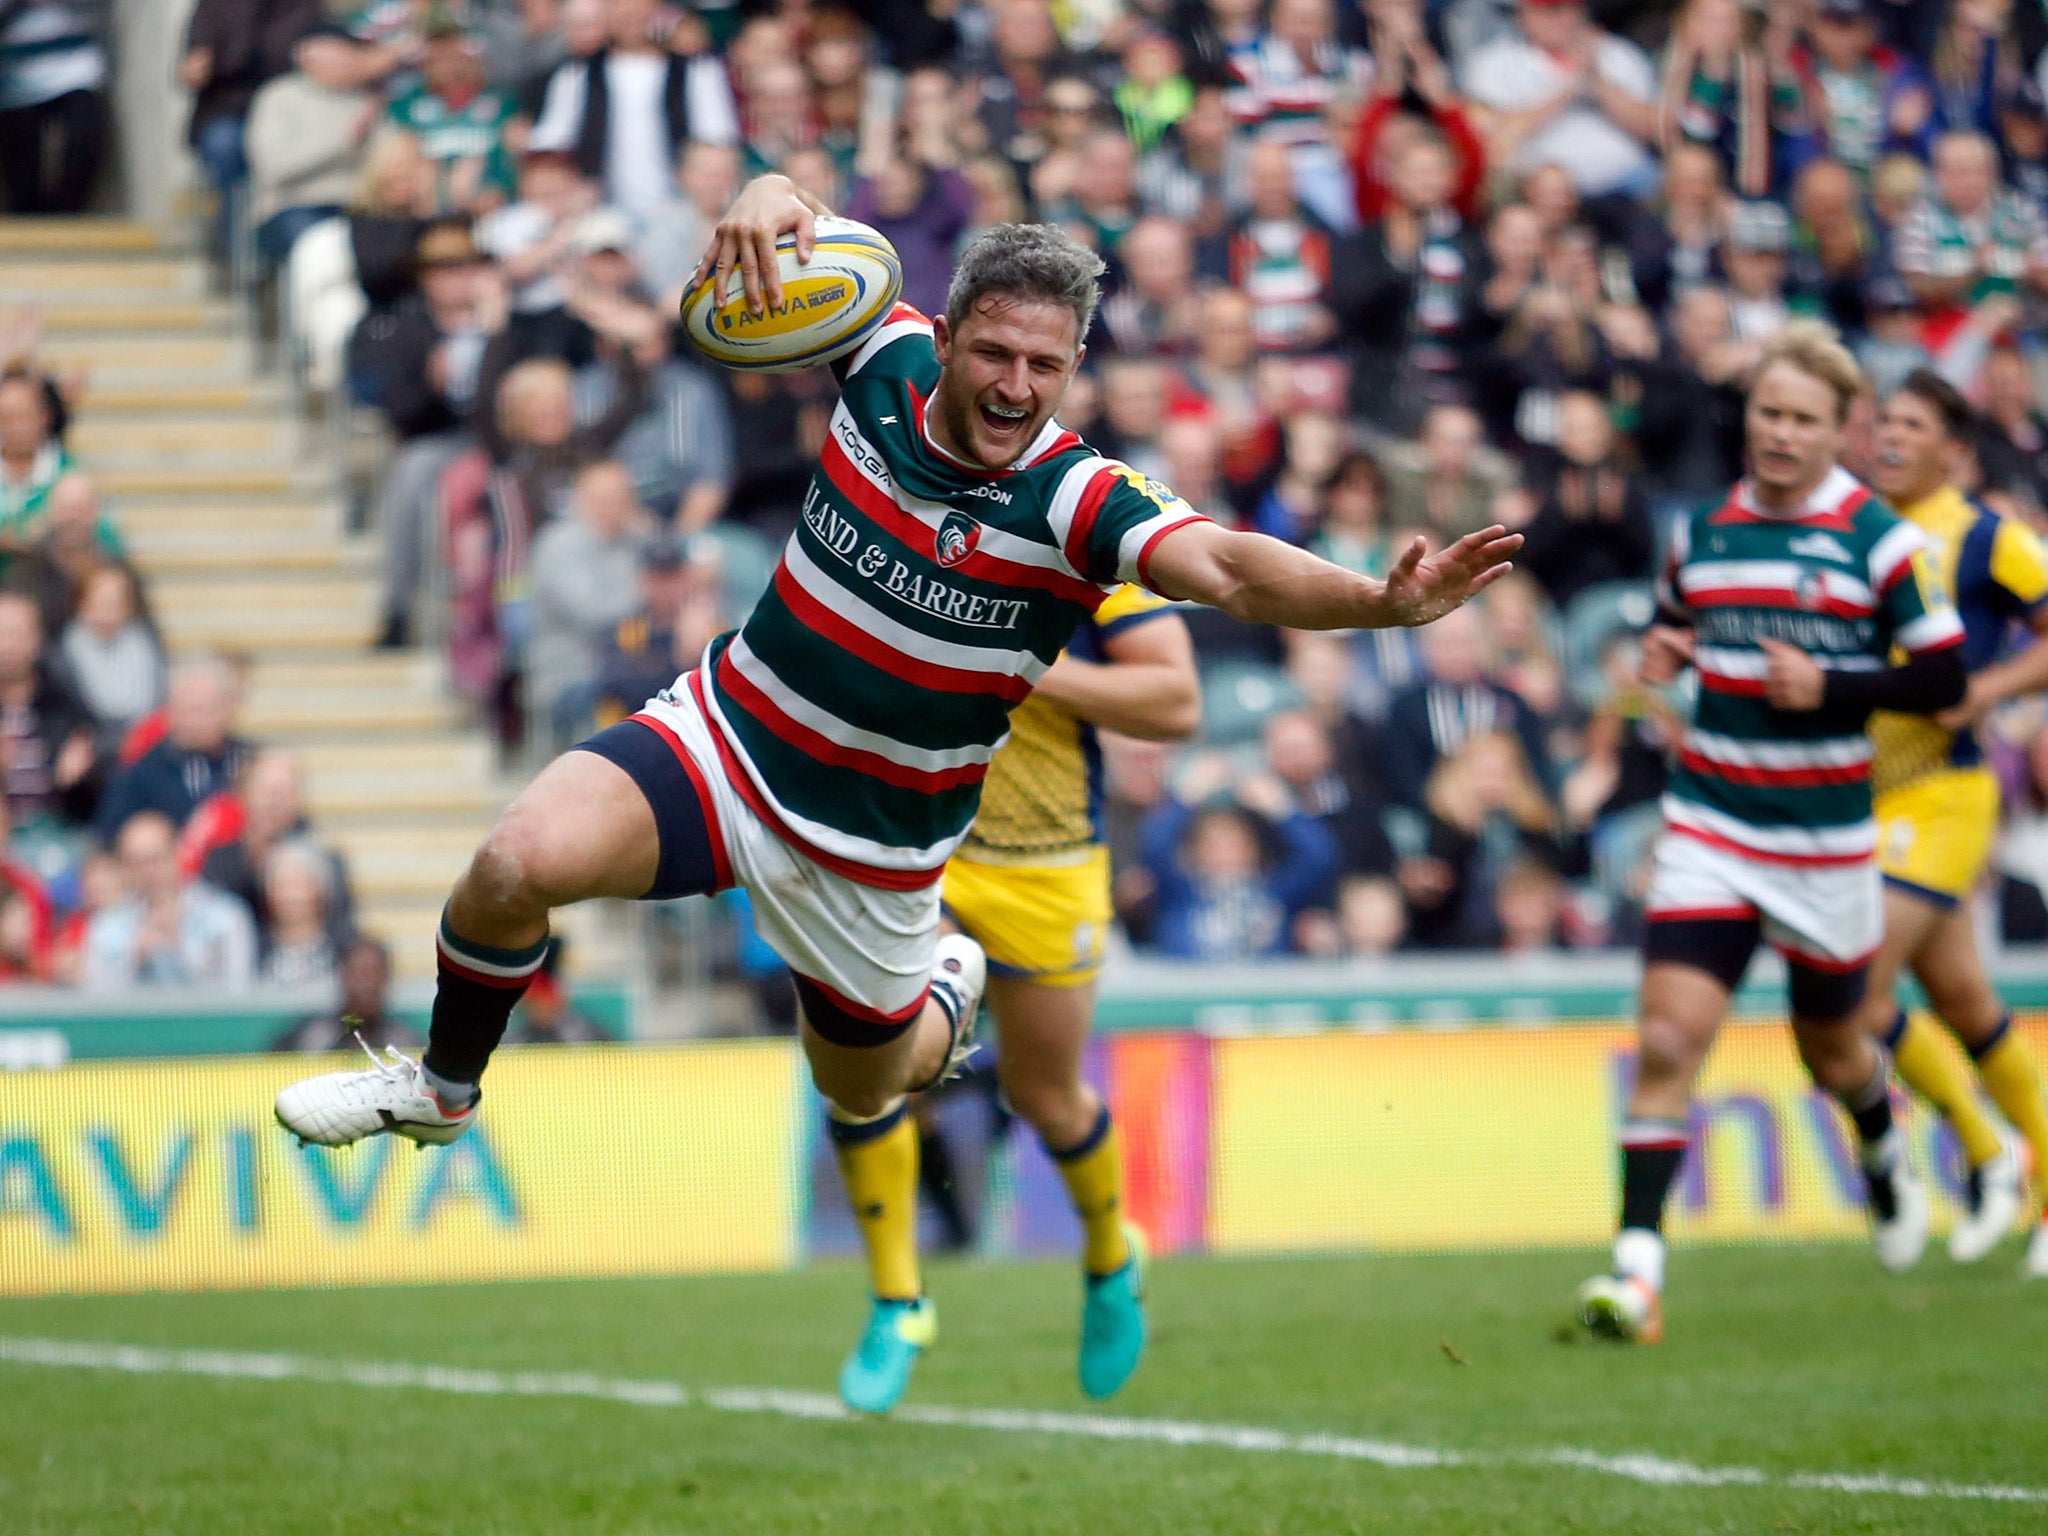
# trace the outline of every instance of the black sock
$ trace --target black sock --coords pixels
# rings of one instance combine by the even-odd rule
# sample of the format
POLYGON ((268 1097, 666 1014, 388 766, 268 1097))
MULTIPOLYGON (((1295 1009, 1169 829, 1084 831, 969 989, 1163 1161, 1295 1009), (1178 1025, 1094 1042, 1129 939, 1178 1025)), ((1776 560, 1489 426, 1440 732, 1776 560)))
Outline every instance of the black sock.
POLYGON ((1659 1231, 1669 1190, 1682 1165, 1690 1131, 1685 1121, 1633 1119, 1624 1123, 1621 1134, 1622 1188, 1621 1227, 1659 1231))
POLYGON ((1841 1103, 1853 1121, 1860 1141, 1866 1149, 1885 1138, 1892 1129, 1894 1121, 1890 1099, 1891 1060, 1889 1051, 1880 1044, 1875 1046, 1878 1068, 1870 1080, 1861 1090, 1842 1096, 1841 1103))
POLYGON ((437 943, 437 990, 432 1012, 429 1044, 422 1063, 428 1072, 447 1083, 475 1085, 506 1030, 511 1013, 545 959, 549 941, 545 938, 530 947, 513 950, 493 948, 460 938, 451 929, 444 912, 437 943))

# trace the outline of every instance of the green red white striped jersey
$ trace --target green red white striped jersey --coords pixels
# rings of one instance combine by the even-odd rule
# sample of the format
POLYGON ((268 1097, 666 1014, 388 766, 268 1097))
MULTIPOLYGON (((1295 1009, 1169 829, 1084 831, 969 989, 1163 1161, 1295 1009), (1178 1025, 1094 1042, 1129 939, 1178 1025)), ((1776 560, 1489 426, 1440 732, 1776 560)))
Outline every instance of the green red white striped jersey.
POLYGON ((741 629, 713 643, 697 685, 728 752, 727 770, 756 813, 809 857, 859 882, 908 889, 933 883, 973 820, 990 759, 1008 734, 1008 717, 1066 645, 1075 628, 1124 581, 1146 584, 1148 558, 1161 537, 1201 516, 1168 488, 1094 451, 1053 420, 1012 467, 993 474, 955 461, 930 439, 924 412, 940 373, 928 320, 905 304, 838 370, 843 388, 818 468, 772 584, 741 629))
POLYGON ((1866 710, 1836 706, 1808 712, 1780 711, 1765 699, 1766 656, 1758 642, 1772 638, 1805 650, 1827 671, 1879 671, 1895 647, 1917 656, 1962 643, 1963 626, 1930 572, 1925 534, 1887 509, 1854 477, 1837 466, 1795 517, 1760 511, 1748 482, 1739 482, 1723 505, 1694 513, 1678 531, 1659 591, 1660 604, 1688 613, 1695 627, 1699 699, 1663 805, 1670 830, 1769 861, 1806 865, 1845 864, 1871 858, 1875 847, 1866 710))

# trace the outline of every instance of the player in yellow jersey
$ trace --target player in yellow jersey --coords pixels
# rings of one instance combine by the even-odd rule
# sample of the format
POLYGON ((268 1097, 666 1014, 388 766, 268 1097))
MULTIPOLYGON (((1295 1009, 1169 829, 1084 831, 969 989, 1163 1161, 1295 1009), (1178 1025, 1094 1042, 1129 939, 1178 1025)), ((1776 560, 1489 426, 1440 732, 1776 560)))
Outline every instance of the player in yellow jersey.
MULTIPOLYGON (((1108 1107, 1081 1076, 1096 976, 1111 915, 1109 859, 1099 829, 1100 771, 1096 727, 1158 740, 1192 733, 1200 714, 1199 686, 1187 628, 1163 600, 1127 584, 1108 598, 1010 719, 1011 734, 993 757, 974 826, 944 871, 943 898, 948 919, 984 947, 989 965, 986 999, 998 1025, 998 1078, 1009 1106, 1034 1128, 1062 1174, 1083 1226, 1085 1282, 1079 1370, 1083 1390, 1096 1399, 1114 1394, 1136 1368, 1146 1340, 1139 1255, 1123 1222, 1121 1154, 1108 1107)), ((936 1340, 936 1310, 923 1294, 916 1244, 918 1140, 912 1118, 900 1108, 879 1122, 827 1121, 865 1246, 874 1301, 867 1330, 841 1369, 840 1397, 858 1411, 885 1413, 901 1398, 918 1354, 936 1340)))
MULTIPOLYGON (((2036 1065, 1986 973, 1963 902, 1977 885, 1991 852, 1999 821, 1999 789, 1973 734, 1976 722, 1998 703, 2048 687, 2048 554, 2031 531, 1964 496, 1954 483, 1974 416, 1954 387, 1927 370, 1917 370, 1882 404, 1873 484, 1898 512, 1928 534, 1940 582, 1949 590, 1966 630, 1965 655, 1972 675, 1965 703, 1938 717, 1878 713, 1870 719, 1879 864, 1885 880, 1885 939, 1870 969, 1862 1022, 1893 1050, 1899 1076, 1951 1120, 1970 1166, 1969 1209, 1950 1233, 1950 1252, 1958 1262, 1975 1262, 2010 1232, 2022 1194, 2017 1152, 1993 1129, 1960 1065, 1932 1031, 1897 1004, 1894 985, 1901 967, 1912 970, 1935 1013, 1958 1035, 1990 1096, 2033 1149, 2037 1209, 2048 1179, 2048 1113, 2036 1065), (2031 642, 2000 659, 2014 625, 2032 631, 2031 642)), ((2024 1272, 2048 1279, 2048 1224, 2037 1224, 2024 1272)))

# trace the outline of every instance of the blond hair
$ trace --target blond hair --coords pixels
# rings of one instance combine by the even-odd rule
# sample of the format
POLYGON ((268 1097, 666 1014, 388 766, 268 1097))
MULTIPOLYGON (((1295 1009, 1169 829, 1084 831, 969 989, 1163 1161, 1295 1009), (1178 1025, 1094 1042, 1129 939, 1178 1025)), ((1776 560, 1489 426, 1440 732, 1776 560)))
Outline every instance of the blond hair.
POLYGON ((1868 385, 1862 370, 1833 327, 1817 319, 1790 320, 1765 347, 1756 377, 1775 363, 1784 363, 1828 385, 1837 397, 1838 419, 1845 422, 1856 399, 1867 391, 1868 385))
POLYGON ((388 128, 378 131, 372 139, 360 165, 352 210, 370 216, 395 217, 413 212, 412 208, 393 202, 386 194, 383 183, 400 160, 422 163, 423 155, 415 137, 401 130, 388 128))

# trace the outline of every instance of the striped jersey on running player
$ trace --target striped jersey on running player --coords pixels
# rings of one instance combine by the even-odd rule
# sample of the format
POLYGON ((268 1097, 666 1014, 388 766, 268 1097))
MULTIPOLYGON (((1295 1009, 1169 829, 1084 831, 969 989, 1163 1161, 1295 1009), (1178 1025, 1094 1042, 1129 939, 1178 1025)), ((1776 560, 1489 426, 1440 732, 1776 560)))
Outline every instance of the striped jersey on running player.
POLYGON ((1670 829, 1756 857, 1797 864, 1850 863, 1874 852, 1867 711, 1836 706, 1800 713, 1776 709, 1765 697, 1766 656, 1759 642, 1770 638, 1798 647, 1831 672, 1883 670, 1894 646, 1911 656, 1962 643, 1963 627, 1930 572, 1925 534, 1889 511, 1853 476, 1837 466, 1794 517, 1760 511, 1747 481, 1739 482, 1723 505, 1694 513, 1678 530, 1659 592, 1660 603, 1691 616, 1700 694, 1663 806, 1670 829))
POLYGON ((1010 469, 991 473, 961 464, 936 446, 925 426, 925 408, 940 374, 928 320, 901 305, 872 339, 840 366, 842 394, 798 522, 769 589, 740 629, 714 642, 691 685, 707 695, 736 787, 770 826, 826 867, 867 884, 906 889, 932 884, 973 820, 989 761, 1007 733, 1009 713, 1120 581, 1145 582, 1147 561, 1159 538, 1201 516, 1165 486, 1094 452, 1054 420, 1010 469))

